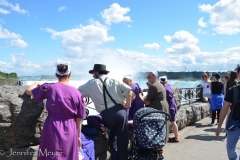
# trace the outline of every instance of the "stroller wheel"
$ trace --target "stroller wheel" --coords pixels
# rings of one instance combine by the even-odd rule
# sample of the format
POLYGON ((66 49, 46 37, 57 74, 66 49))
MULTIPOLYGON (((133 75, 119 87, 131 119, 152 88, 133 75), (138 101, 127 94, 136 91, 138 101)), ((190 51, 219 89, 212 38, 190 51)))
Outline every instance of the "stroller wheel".
POLYGON ((128 155, 127 160, 134 160, 134 158, 130 155, 128 155))

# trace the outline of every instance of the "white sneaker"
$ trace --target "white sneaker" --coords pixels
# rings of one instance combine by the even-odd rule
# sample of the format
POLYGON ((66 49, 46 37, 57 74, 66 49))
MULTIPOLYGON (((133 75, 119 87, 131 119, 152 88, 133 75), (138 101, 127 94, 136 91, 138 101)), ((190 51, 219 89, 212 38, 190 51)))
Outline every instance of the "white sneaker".
POLYGON ((210 126, 214 126, 214 124, 212 123, 207 124, 210 126))

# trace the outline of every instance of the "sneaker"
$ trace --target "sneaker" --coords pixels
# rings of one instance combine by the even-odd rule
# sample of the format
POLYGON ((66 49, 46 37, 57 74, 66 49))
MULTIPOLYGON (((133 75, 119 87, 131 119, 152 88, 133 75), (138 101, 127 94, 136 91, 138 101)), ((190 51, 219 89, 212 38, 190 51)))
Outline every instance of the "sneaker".
POLYGON ((214 126, 214 124, 212 123, 207 124, 210 126, 214 126))
POLYGON ((214 124, 216 125, 220 124, 218 123, 214 124))

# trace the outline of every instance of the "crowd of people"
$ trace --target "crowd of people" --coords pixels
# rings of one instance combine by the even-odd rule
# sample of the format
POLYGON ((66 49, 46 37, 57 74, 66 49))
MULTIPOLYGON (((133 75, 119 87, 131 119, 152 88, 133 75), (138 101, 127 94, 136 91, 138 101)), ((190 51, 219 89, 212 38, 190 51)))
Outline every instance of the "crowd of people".
MULTIPOLYGON (((85 106, 83 97, 90 97, 99 115, 91 115, 87 117, 88 124, 100 130, 107 138, 109 143, 111 155, 111 159, 116 160, 126 160, 128 152, 127 150, 129 141, 129 133, 132 129, 134 115, 140 109, 144 107, 149 107, 169 113, 171 117, 170 122, 173 129, 174 137, 169 137, 169 122, 166 127, 167 130, 166 141, 175 143, 179 141, 178 127, 176 123, 177 106, 173 94, 172 87, 168 84, 168 80, 166 76, 158 76, 158 72, 150 70, 147 74, 147 95, 143 97, 143 91, 138 83, 134 82, 131 75, 124 76, 122 81, 106 76, 109 72, 104 64, 95 64, 93 69, 88 72, 93 75, 93 79, 82 85, 77 89, 69 85, 69 81, 71 76, 71 63, 68 61, 56 61, 56 76, 58 79, 58 83, 42 83, 36 82, 28 87, 26 91, 26 95, 33 96, 36 101, 47 99, 46 104, 46 108, 49 113, 45 122, 40 143, 39 152, 45 151, 55 153, 55 157, 52 155, 38 154, 38 160, 59 159, 59 160, 78 159, 78 152, 82 145, 82 141, 85 136, 81 133, 82 125, 82 120, 86 118, 85 106)), ((217 117, 217 125, 216 136, 219 136, 222 124, 226 116, 229 118, 226 124, 227 136, 227 150, 229 159, 238 159, 238 155, 236 149, 236 144, 240 135, 240 109, 239 92, 237 82, 240 72, 240 68, 236 71, 231 71, 230 75, 225 77, 225 83, 222 83, 220 74, 208 75, 203 72, 201 84, 203 101, 210 104, 210 108, 212 120, 209 125, 213 126, 217 117), (216 79, 211 81, 212 76, 216 79), (233 120, 235 123, 230 124, 233 120), (234 131, 232 128, 234 125, 234 131)), ((94 151, 90 156, 94 160, 94 151)))
POLYGON ((238 70, 230 71, 229 75, 224 75, 224 82, 221 81, 221 76, 217 73, 213 75, 211 73, 209 76, 205 73, 202 74, 202 79, 201 84, 203 101, 210 104, 210 114, 212 121, 208 124, 211 126, 217 125, 216 136, 219 137, 221 132, 221 128, 224 121, 226 121, 224 128, 226 135, 227 143, 226 145, 228 157, 231 160, 238 160, 239 157, 236 146, 238 141, 240 137, 240 96, 239 98, 240 90, 239 86, 240 72, 240 66, 236 69, 238 70), (217 119, 217 123, 215 125, 215 119, 217 119), (214 77, 214 79, 210 78, 214 77))

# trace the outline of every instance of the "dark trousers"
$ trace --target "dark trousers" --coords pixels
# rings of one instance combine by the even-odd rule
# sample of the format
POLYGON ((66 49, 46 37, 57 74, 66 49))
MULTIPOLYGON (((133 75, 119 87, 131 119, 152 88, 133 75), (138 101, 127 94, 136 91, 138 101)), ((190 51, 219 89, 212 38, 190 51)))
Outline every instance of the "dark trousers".
POLYGON ((121 105, 117 105, 115 106, 110 108, 106 110, 105 110, 101 113, 103 122, 106 127, 110 129, 110 134, 109 141, 111 156, 111 160, 126 160, 127 158, 128 137, 128 132, 127 121, 128 121, 127 117, 127 113, 125 108, 121 105))
POLYGON ((216 117, 216 113, 217 111, 217 123, 219 123, 219 118, 221 109, 218 109, 215 111, 212 111, 212 121, 213 125, 216 117))

